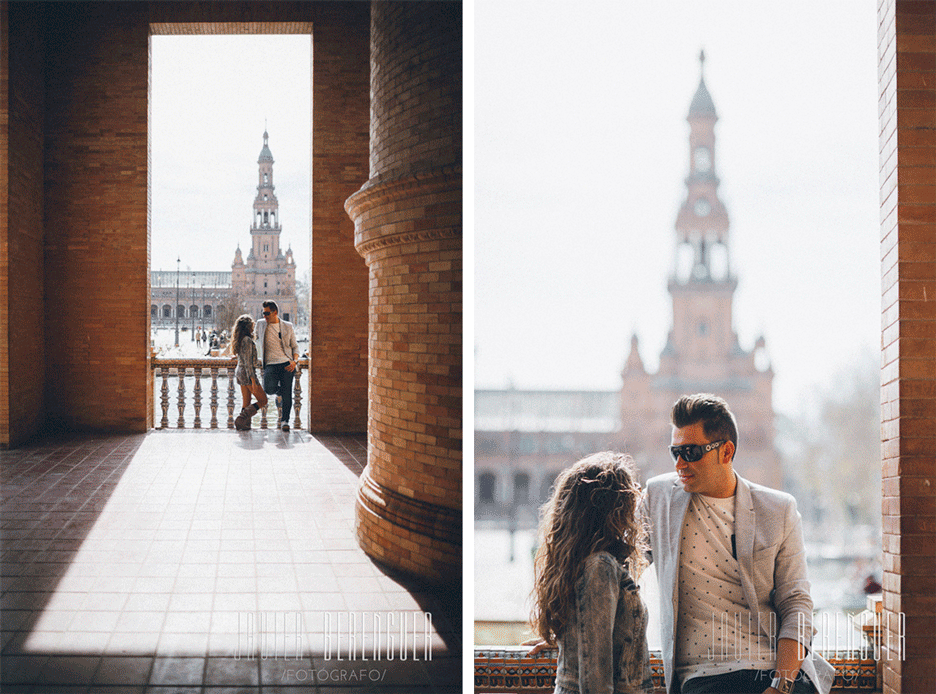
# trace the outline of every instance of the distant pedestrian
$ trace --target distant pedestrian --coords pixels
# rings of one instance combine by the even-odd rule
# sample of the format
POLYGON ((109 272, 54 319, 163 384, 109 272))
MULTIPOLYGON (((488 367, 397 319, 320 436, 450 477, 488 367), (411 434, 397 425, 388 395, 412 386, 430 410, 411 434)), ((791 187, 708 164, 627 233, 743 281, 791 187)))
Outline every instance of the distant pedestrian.
POLYGON ((261 385, 256 373, 257 357, 257 348, 253 338, 254 328, 254 322, 250 315, 244 314, 238 318, 233 329, 232 350, 238 359, 235 375, 236 380, 240 386, 243 400, 243 407, 235 422, 235 428, 239 430, 249 430, 251 426, 251 418, 267 405, 268 399, 261 385), (257 403, 251 403, 251 394, 256 397, 257 403))
POLYGON ((195 333, 195 337, 197 348, 201 348, 202 336, 201 329, 197 328, 195 333))

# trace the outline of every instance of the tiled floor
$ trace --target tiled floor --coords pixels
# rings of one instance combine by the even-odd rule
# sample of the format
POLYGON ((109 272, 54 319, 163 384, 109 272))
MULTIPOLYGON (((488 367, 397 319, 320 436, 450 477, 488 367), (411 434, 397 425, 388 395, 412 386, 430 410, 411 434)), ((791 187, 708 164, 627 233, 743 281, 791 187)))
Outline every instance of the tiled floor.
POLYGON ((315 437, 303 432, 167 431, 143 435, 84 437, 35 444, 2 453, 2 597, 2 692, 212 693, 248 692, 461 692, 460 583, 443 592, 424 589, 375 565, 357 545, 353 529, 356 486, 367 455, 361 437, 315 437))

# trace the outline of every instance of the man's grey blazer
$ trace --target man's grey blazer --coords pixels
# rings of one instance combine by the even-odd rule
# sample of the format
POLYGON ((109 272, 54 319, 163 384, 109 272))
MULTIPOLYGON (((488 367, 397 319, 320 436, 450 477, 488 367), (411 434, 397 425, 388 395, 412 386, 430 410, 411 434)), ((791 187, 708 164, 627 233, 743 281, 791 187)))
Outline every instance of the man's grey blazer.
MULTIPOLYGON (((294 328, 292 323, 280 319, 276 325, 281 326, 279 332, 280 343, 288 357, 293 357, 298 355, 299 351, 294 328)), ((263 367, 266 367, 265 354, 265 331, 270 324, 264 319, 259 319, 256 323, 258 359, 263 367)))
MULTIPOLYGON (((834 667, 811 650, 813 602, 810 596, 801 523, 795 500, 790 494, 748 482, 735 472, 737 481, 734 515, 736 551, 744 599, 763 632, 770 636, 771 619, 777 627, 775 638, 790 638, 803 644, 809 651, 801 667, 821 694, 828 694, 834 677, 834 667)), ((662 654, 667 692, 679 692, 674 686, 674 650, 678 604, 678 579, 681 531, 691 495, 685 491, 676 473, 672 472, 648 480, 644 507, 650 526, 652 558, 660 589, 662 654)))

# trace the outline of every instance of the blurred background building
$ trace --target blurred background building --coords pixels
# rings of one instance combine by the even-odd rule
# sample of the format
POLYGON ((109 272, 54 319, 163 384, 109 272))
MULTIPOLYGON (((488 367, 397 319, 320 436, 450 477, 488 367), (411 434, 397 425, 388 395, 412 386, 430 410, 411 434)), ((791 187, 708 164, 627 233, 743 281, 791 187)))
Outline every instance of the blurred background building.
POLYGON ((673 403, 683 394, 709 391, 727 399, 739 423, 739 447, 735 462, 738 472, 752 481, 778 488, 783 486, 780 458, 774 446, 775 429, 771 387, 774 374, 767 359, 765 338, 759 337, 751 350, 743 349, 733 326, 732 302, 738 281, 729 259, 729 213, 718 195, 717 156, 714 128, 719 117, 702 75, 686 116, 690 127, 688 142, 689 170, 685 182, 685 197, 675 217, 675 256, 667 287, 672 300, 673 321, 656 372, 648 372, 641 357, 636 334, 632 337, 619 390, 477 390, 475 397, 476 421, 475 493, 476 519, 511 528, 535 527, 538 507, 545 501, 556 475, 576 459, 591 452, 608 449, 627 452, 635 458, 643 480, 673 469, 666 448, 670 441, 669 415, 673 403))
POLYGON ((177 316, 185 327, 230 328, 233 316, 248 313, 256 319, 262 318, 262 301, 276 300, 281 318, 293 322, 297 315, 296 267, 291 246, 284 253, 280 241, 282 229, 273 179, 273 157, 268 144, 268 133, 264 131, 262 149, 258 159, 258 182, 250 229, 251 245, 245 261, 239 245, 235 251, 231 272, 160 270, 151 271, 151 319, 153 328, 173 324, 177 316))

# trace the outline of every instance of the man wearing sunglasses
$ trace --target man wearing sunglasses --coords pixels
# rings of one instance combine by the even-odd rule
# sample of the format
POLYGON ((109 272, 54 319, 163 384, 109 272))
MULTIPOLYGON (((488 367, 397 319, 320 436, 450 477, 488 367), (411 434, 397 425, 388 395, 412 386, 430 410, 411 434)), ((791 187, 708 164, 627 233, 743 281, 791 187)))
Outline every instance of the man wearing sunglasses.
POLYGON ((662 652, 668 694, 784 694, 829 693, 834 673, 832 666, 810 649, 813 632, 812 611, 800 518, 791 495, 746 481, 733 470, 733 460, 739 446, 736 420, 724 399, 708 394, 682 396, 673 406, 671 453, 676 471, 649 479, 644 508, 650 523, 652 559, 660 588, 662 652))
POLYGON ((263 385, 265 393, 278 395, 281 402, 281 419, 276 427, 288 433, 292 399, 292 385, 299 353, 294 327, 290 322, 278 318, 278 306, 274 300, 263 301, 263 318, 256 322, 258 358, 263 367, 263 385))

